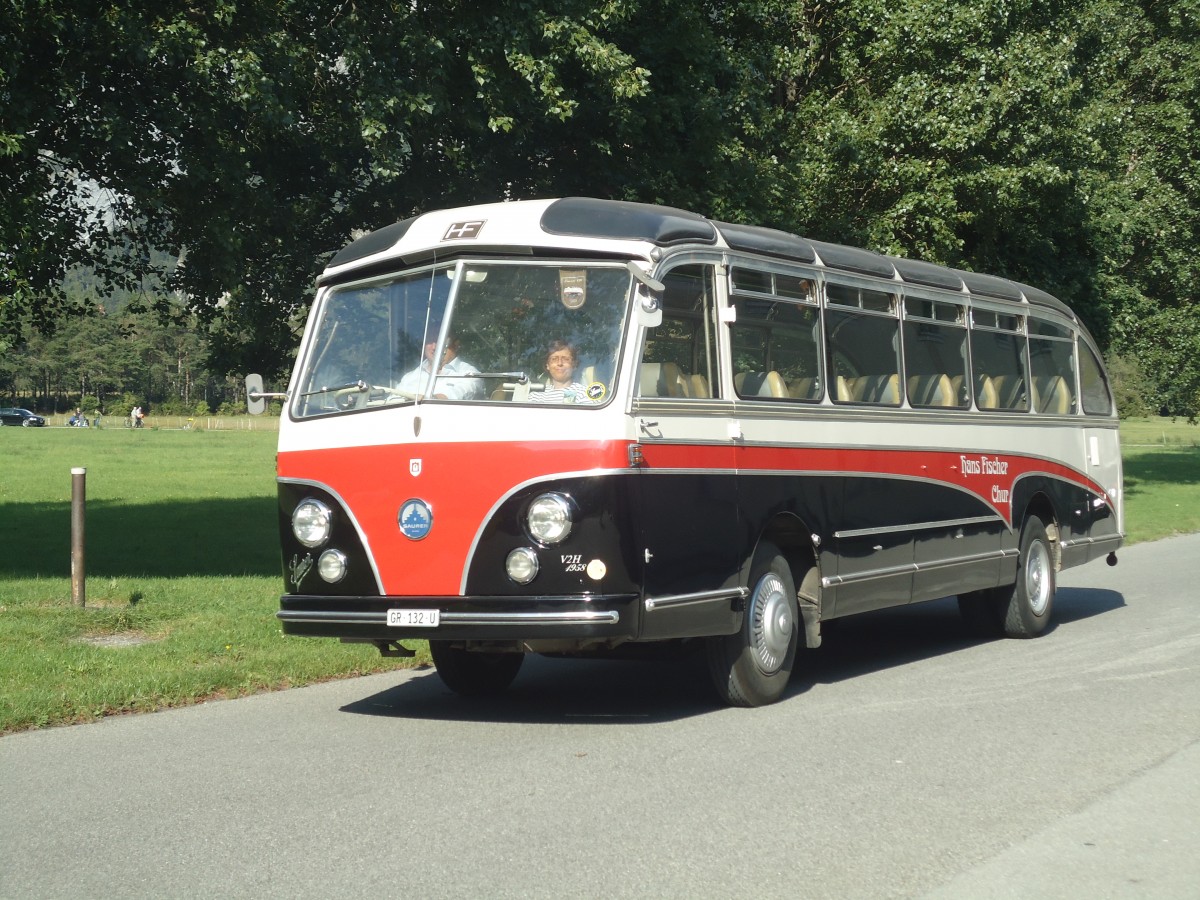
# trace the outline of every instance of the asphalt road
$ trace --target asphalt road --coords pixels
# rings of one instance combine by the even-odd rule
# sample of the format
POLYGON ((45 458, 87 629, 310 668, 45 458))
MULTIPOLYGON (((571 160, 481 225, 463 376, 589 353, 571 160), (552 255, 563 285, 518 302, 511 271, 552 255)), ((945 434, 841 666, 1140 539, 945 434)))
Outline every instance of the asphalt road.
POLYGON ((1054 629, 1037 640, 976 642, 964 636, 952 600, 846 621, 811 652, 783 702, 757 711, 714 707, 698 671, 686 665, 532 660, 500 702, 473 705, 448 693, 432 672, 397 673, 0 739, 0 898, 283 897, 945 897, 1200 898, 1200 535, 1129 547, 1114 570, 1099 561, 1061 576, 1054 629))

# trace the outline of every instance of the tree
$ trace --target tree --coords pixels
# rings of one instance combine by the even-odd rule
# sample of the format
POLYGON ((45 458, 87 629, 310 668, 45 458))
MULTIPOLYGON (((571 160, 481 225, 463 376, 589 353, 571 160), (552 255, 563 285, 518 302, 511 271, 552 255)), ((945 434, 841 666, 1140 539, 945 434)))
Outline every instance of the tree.
POLYGON ((7 216, 0 224, 0 330, 10 342, 30 325, 45 327, 73 309, 58 285, 74 265, 91 264, 110 287, 136 290, 149 282, 149 304, 167 313, 172 290, 184 293, 205 326, 221 337, 210 345, 214 364, 229 369, 253 364, 278 373, 285 367, 295 339, 285 324, 297 320, 322 260, 365 224, 378 225, 431 205, 533 189, 528 147, 546 125, 564 122, 581 100, 565 94, 559 68, 585 73, 595 95, 632 96, 642 90, 643 72, 599 35, 608 20, 620 20, 625 4, 566 3, 556 16, 516 2, 431 9, 421 2, 360 7, 305 0, 156 4, 33 0, 3 6, 0 89, 6 109, 0 160, 7 216), (154 250, 166 251, 177 265, 155 263, 154 250))
POLYGON ((752 222, 1016 278, 1054 292, 1075 307, 1104 346, 1112 342, 1154 380, 1160 406, 1188 416, 1200 409, 1200 316, 1196 314, 1198 1, 1084 0, 1073 4, 1024 0, 732 0, 586 0, 352 4, 309 0, 216 0, 208 5, 16 0, 0 9, 0 185, 0 339, 11 342, 80 308, 61 287, 63 272, 87 263, 110 286, 171 317, 182 296, 209 342, 208 363, 217 371, 284 371, 320 265, 353 234, 435 207, 510 198, 576 194, 669 203, 728 220, 752 222))

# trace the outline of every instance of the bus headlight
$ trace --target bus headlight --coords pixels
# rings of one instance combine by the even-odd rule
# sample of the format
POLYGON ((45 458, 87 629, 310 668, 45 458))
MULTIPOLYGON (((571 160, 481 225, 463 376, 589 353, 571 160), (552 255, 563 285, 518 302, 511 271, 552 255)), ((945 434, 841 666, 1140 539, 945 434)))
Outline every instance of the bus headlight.
POLYGON ((556 493, 548 493, 539 496, 531 503, 527 515, 527 527, 530 535, 538 542, 547 545, 559 543, 570 534, 572 523, 571 507, 566 497, 556 493))
POLYGON ((510 579, 519 584, 529 584, 537 574, 539 567, 536 555, 532 549, 523 547, 512 550, 506 560, 506 570, 510 579))
POLYGON ((292 515, 292 526, 293 534, 299 542, 308 547, 315 547, 325 542, 331 535, 332 513, 329 507, 320 501, 312 498, 306 498, 297 505, 292 515))
POLYGON ((322 553, 318 559, 317 568, 320 577, 329 583, 336 583, 342 580, 345 576, 348 568, 346 555, 337 549, 328 549, 322 553))

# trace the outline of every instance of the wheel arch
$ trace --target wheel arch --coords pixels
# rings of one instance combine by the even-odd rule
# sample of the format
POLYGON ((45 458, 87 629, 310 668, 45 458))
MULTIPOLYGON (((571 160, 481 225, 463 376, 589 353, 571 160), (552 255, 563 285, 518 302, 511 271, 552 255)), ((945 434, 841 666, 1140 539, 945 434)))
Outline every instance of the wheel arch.
MULTIPOLYGON (((774 544, 783 556, 791 572, 793 583, 797 592, 797 602, 804 626, 806 647, 813 648, 821 645, 820 627, 822 603, 819 555, 814 542, 813 533, 798 516, 789 512, 780 512, 766 523, 755 545, 755 553, 765 541, 774 544)), ((743 578, 748 578, 749 568, 748 564, 743 578)))
POLYGON ((1026 502, 1018 523, 1014 520, 1018 539, 1026 521, 1032 516, 1039 518, 1045 527, 1049 541, 1055 570, 1059 571, 1062 567, 1062 553, 1060 539, 1060 519, 1055 505, 1046 491, 1039 489, 1034 491, 1026 502))

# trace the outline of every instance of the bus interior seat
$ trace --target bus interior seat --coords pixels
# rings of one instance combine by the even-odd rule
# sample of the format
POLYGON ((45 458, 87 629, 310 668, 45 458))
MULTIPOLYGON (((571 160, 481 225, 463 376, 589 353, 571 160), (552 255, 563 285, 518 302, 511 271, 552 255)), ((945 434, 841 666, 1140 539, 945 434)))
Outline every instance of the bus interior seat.
POLYGON ((963 407, 968 405, 969 399, 964 390, 964 375, 956 375, 949 378, 952 392, 952 401, 950 405, 956 407, 963 407))
POLYGON ((848 379, 850 392, 854 401, 879 404, 898 405, 900 401, 899 378, 898 374, 880 374, 878 375, 865 375, 854 378, 848 379))
POLYGON ((1068 415, 1071 410, 1071 399, 1067 384, 1063 377, 1054 375, 1034 379, 1034 404, 1037 412, 1058 415, 1068 415))
POLYGON ((999 407, 998 395, 994 380, 989 375, 979 375, 976 381, 976 402, 979 409, 995 409, 999 407))
POLYGON ((763 371, 738 373, 735 377, 735 387, 739 395, 746 397, 760 397, 787 398, 787 386, 777 371, 763 371))
POLYGON ((1024 394, 1024 379, 1017 375, 1000 375, 993 378, 997 397, 997 407, 1001 409, 1010 410, 1028 409, 1024 394))
POLYGON ((922 407, 953 407, 957 405, 957 396, 952 384, 950 377, 944 374, 910 376, 907 381, 909 400, 911 405, 922 407))
POLYGON ((640 392, 642 396, 651 397, 682 397, 686 396, 681 370, 677 364, 668 362, 662 363, 641 363, 640 392))
POLYGON ((689 394, 690 397, 704 399, 711 398, 711 392, 709 388, 709 383, 705 376, 698 374, 683 377, 690 387, 689 394))
POLYGON ((787 382, 787 396, 793 399, 812 400, 818 399, 820 386, 818 379, 814 377, 799 377, 787 382))
POLYGON ((871 402, 889 405, 899 405, 901 401, 901 395, 899 377, 898 372, 876 376, 872 376, 868 391, 865 394, 865 398, 871 402))
POLYGON ((838 376, 838 399, 842 402, 857 402, 890 405, 900 405, 899 374, 887 373, 878 375, 865 375, 847 378, 838 376))

